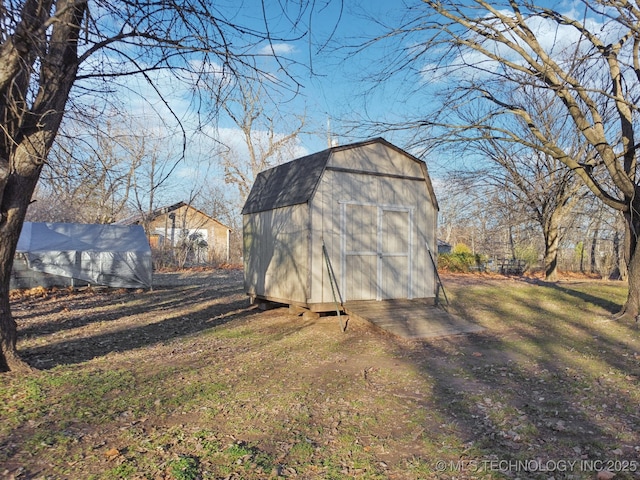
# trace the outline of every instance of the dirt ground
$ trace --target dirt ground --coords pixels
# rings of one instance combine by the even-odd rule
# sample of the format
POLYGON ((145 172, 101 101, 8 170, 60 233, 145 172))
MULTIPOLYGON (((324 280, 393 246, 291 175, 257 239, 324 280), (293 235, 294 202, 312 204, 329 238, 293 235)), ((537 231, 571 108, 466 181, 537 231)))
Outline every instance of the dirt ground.
MULTIPOLYGON (((564 475, 525 475, 509 472, 458 468, 460 459, 619 459, 635 463, 640 456, 639 419, 634 406, 638 387, 625 390, 625 400, 605 401, 618 387, 598 372, 593 386, 581 353, 574 364, 560 365, 553 358, 563 354, 554 344, 512 348, 540 333, 524 321, 521 329, 511 327, 421 342, 404 341, 384 333, 365 322, 351 320, 344 334, 334 316, 311 319, 295 316, 283 308, 264 311, 251 307, 242 289, 242 271, 235 269, 197 272, 162 273, 155 275, 153 291, 98 288, 15 292, 11 306, 19 327, 19 349, 24 359, 40 372, 51 372, 52 377, 42 381, 36 372, 33 380, 43 393, 40 419, 19 404, 8 406, 10 411, 25 409, 14 423, 0 430, 0 477, 11 478, 194 478, 459 478, 596 478, 593 471, 564 475), (81 376, 87 385, 113 378, 115 370, 119 384, 105 389, 106 405, 97 398, 83 400, 81 389, 67 397, 55 386, 81 376), (198 457, 198 474, 190 477, 169 472, 167 465, 190 456, 198 457), (49 428, 51 435, 35 446, 38 429, 49 428), (245 456, 231 457, 231 448, 245 448, 245 456), (436 461, 447 460, 448 469, 435 469, 436 461), (124 397, 129 404, 119 408, 117 398, 124 397), (220 446, 214 454, 209 451, 213 443, 220 446)), ((443 275, 445 285, 453 291, 501 285, 515 291, 539 284, 536 278, 512 279, 488 275, 443 275)), ((623 383, 637 383, 637 332, 632 343, 615 346, 615 369, 623 383)), ((13 401, 20 397, 21 379, 9 377, 8 395, 13 401)), ((534 307, 537 315, 555 315, 555 299, 534 307)), ((595 358, 601 345, 583 353, 586 365, 595 358)), ((489 299, 486 305, 470 302, 479 313, 494 308, 489 299)), ((615 478, 640 478, 635 471, 615 478)), ((599 307, 597 321, 609 312, 599 307)))
POLYGON ((107 352, 118 352, 154 345, 224 323, 250 310, 246 295, 242 291, 242 271, 238 269, 226 270, 170 272, 154 274, 152 290, 115 289, 96 287, 73 289, 35 289, 13 292, 12 313, 19 326, 20 349, 23 358, 36 369, 48 369, 61 364, 74 364, 93 359, 107 352), (136 335, 120 335, 116 332, 136 329, 136 335), (109 307, 122 304, 123 309, 109 307), (158 321, 160 317, 166 317, 166 321, 158 321))
MULTIPOLYGON (((20 348, 22 356, 29 364, 38 369, 48 369, 61 364, 74 364, 89 360, 101 355, 106 351, 117 352, 156 344, 254 314, 259 311, 250 306, 242 286, 242 271, 236 267, 222 270, 167 272, 154 274, 152 290, 111 289, 102 287, 47 289, 39 288, 23 291, 14 291, 12 295, 12 312, 19 326, 20 348), (117 331, 134 329, 141 328, 141 333, 134 335, 116 335, 117 331), (121 303, 126 311, 108 307, 121 303), (168 321, 158 322, 158 316, 164 313, 168 321), (153 328, 142 328, 146 324, 153 328)), ((511 287, 541 282, 537 277, 506 277, 499 275, 477 275, 442 273, 446 288, 456 289, 468 286, 503 285, 511 287)), ((333 333, 334 327, 329 319, 319 323, 333 333)), ((374 328, 366 324, 355 325, 352 321, 351 330, 374 328)), ((270 319, 275 315, 261 311, 261 319, 270 319)), ((282 315, 283 310, 277 310, 276 316, 282 315)))
MULTIPOLYGON (((113 289, 100 287, 48 289, 39 288, 12 292, 12 313, 19 326, 20 350, 23 359, 36 369, 47 370, 59 365, 80 363, 102 356, 106 352, 125 352, 143 347, 147 348, 226 323, 257 315, 266 323, 284 315, 283 322, 297 318, 289 314, 286 308, 266 312, 251 306, 242 286, 243 273, 238 267, 221 270, 167 272, 154 274, 152 290, 113 289), (117 332, 134 330, 136 335, 121 335, 117 332), (120 303, 124 309, 111 308, 120 303)), ((537 281, 523 277, 511 279, 497 275, 443 274, 445 285, 453 289, 484 285, 515 285, 537 281)), ((330 316, 318 321, 316 327, 328 335, 334 335, 338 320, 330 316)), ((351 321, 348 329, 354 334, 367 329, 373 334, 385 336, 383 332, 366 323, 351 321)))

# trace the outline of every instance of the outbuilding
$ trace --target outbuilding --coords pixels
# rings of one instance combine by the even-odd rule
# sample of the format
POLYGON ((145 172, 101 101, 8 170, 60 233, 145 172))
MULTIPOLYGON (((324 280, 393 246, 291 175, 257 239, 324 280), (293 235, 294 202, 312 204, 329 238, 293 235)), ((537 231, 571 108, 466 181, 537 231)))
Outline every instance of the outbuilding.
POLYGON ((243 223, 245 290, 252 300, 263 300, 304 307, 316 312, 334 310, 338 298, 348 303, 361 300, 434 299, 436 294, 436 272, 434 258, 437 247, 436 233, 438 206, 425 162, 380 138, 332 148, 297 159, 262 172, 257 177, 243 209, 243 223))
POLYGON ((100 224, 44 223, 24 222, 18 243, 11 278, 11 288, 25 288, 59 286, 76 286, 89 284, 123 288, 152 288, 152 266, 151 251, 142 226, 104 225, 100 224))

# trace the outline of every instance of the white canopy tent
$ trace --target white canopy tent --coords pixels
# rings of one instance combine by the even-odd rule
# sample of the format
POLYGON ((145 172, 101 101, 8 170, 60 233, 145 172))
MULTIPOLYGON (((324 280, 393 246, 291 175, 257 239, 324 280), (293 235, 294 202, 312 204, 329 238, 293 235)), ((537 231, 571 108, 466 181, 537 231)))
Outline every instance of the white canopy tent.
POLYGON ((142 226, 137 225, 131 226, 92 224, 42 223, 25 222, 18 243, 17 252, 25 256, 29 268, 36 271, 81 280, 93 284, 122 288, 150 288, 152 284, 152 263, 150 247, 142 226))

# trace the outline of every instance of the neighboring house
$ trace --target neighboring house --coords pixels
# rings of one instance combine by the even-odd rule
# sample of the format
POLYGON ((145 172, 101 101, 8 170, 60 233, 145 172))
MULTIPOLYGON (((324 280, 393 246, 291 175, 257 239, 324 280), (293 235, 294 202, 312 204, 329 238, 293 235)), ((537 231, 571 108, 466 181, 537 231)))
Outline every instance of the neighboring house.
POLYGON ((189 254, 188 263, 201 263, 217 261, 230 262, 230 239, 231 229, 220 222, 184 202, 179 202, 175 204, 158 208, 145 215, 138 215, 117 223, 143 225, 148 236, 151 247, 157 250, 168 249, 182 249, 189 254))
POLYGON ((381 138, 328 149, 264 171, 258 175, 243 209, 245 288, 249 297, 309 308, 313 311, 327 311, 335 308, 334 286, 338 288, 344 301, 435 298, 436 292, 435 269, 428 253, 437 251, 436 232, 438 207, 425 163, 381 138), (330 276, 327 256, 335 275, 330 276))

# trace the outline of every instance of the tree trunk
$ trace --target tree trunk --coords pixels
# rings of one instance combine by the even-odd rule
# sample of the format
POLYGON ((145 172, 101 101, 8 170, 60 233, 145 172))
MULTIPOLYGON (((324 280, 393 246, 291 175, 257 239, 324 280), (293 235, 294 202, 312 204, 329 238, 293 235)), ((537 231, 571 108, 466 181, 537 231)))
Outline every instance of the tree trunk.
POLYGON ((5 266, 9 263, 3 260, 8 250, 3 242, 0 246, 0 279, 2 292, 0 294, 0 372, 4 372, 20 368, 22 364, 18 357, 16 348, 17 332, 17 326, 10 313, 9 292, 10 268, 7 272, 5 266))
MULTIPOLYGON (((17 355, 17 325, 10 312, 9 283, 16 248, 28 206, 42 169, 60 126, 71 89, 75 81, 78 67, 77 44, 80 28, 87 6, 84 1, 68 0, 57 0, 56 5, 56 18, 46 36, 33 36, 29 38, 37 44, 25 43, 17 52, 24 56, 17 64, 23 70, 17 69, 7 81, 11 88, 0 88, 0 107, 2 122, 0 126, 0 238, 0 298, 0 371, 29 369, 17 355), (40 68, 37 78, 30 77, 37 57, 40 68), (27 94, 30 84, 36 95, 31 99, 27 94), (26 98, 33 101, 30 107, 26 98)), ((35 2, 23 13, 31 18, 35 18, 42 7, 35 2)), ((9 50, 9 54, 16 55, 13 51, 9 50)))
POLYGON ((515 243, 513 235, 513 227, 509 225, 508 230, 509 242, 512 258, 512 259, 516 260, 516 256, 515 243))
POLYGON ((597 245, 598 241, 599 231, 600 222, 598 221, 594 230, 591 244, 590 253, 590 273, 593 274, 598 273, 597 256, 597 245))
MULTIPOLYGON (((17 331, 17 326, 15 321, 12 317, 10 312, 8 292, 6 295, 0 293, 0 372, 13 371, 27 371, 32 370, 19 356, 16 349, 17 331)), ((5 288, 3 283, 2 288, 5 288)))
POLYGON ((545 252, 544 256, 545 276, 546 281, 554 282, 557 281, 557 262, 559 242, 559 229, 557 223, 552 220, 544 233, 545 241, 545 252))
POLYGON ((611 280, 626 280, 627 276, 626 271, 626 264, 623 259, 621 254, 620 241, 620 236, 618 231, 616 230, 614 234, 613 244, 614 256, 615 264, 614 269, 609 278, 611 280))
POLYGON ((26 212, 37 178, 30 178, 14 174, 10 175, 2 199, 2 211, 4 215, 4 221, 0 223, 0 236, 3 240, 0 245, 0 372, 9 370, 16 371, 25 371, 31 368, 19 358, 16 347, 17 339, 17 325, 11 314, 9 297, 11 272, 18 240, 26 212))
POLYGON ((627 266, 628 277, 628 294, 626 302, 621 311, 620 316, 636 319, 640 312, 640 243, 637 236, 640 231, 640 219, 638 215, 634 214, 625 213, 625 254, 627 266))
POLYGON ((560 224, 568 207, 565 204, 564 208, 559 206, 552 210, 548 216, 541 216, 540 221, 543 230, 543 234, 545 242, 544 265, 545 271, 545 280, 551 282, 557 281, 558 277, 558 273, 557 269, 558 263, 558 254, 560 242, 560 224))

